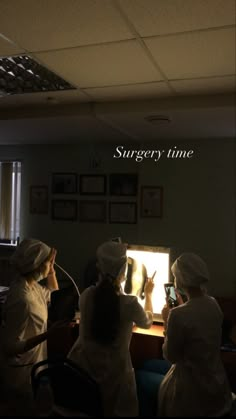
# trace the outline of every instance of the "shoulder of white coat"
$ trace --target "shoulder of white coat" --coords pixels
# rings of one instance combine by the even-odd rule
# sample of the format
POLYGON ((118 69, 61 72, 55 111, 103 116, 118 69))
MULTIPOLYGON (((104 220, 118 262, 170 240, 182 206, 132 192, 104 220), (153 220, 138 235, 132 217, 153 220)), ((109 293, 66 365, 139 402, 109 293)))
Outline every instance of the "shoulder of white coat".
POLYGON ((27 283, 24 279, 19 278, 11 284, 10 289, 8 293, 8 299, 14 299, 16 298, 21 300, 22 299, 27 299, 28 296, 30 291, 29 285, 27 283))
POLYGON ((220 314, 221 314, 222 318, 224 315, 222 309, 216 298, 212 296, 207 296, 211 304, 215 306, 220 314))
POLYGON ((83 299, 87 298, 88 297, 93 294, 96 288, 96 286, 94 285, 92 285, 82 291, 80 295, 80 300, 83 299))
POLYGON ((9 310, 15 310, 17 306, 17 310, 23 311, 27 309, 28 308, 29 300, 29 294, 26 289, 22 288, 17 288, 8 293, 6 301, 4 305, 4 310, 8 311, 9 310))
POLYGON ((185 318, 189 310, 189 307, 187 303, 185 303, 171 309, 169 313, 169 318, 171 314, 172 319, 181 319, 185 318))

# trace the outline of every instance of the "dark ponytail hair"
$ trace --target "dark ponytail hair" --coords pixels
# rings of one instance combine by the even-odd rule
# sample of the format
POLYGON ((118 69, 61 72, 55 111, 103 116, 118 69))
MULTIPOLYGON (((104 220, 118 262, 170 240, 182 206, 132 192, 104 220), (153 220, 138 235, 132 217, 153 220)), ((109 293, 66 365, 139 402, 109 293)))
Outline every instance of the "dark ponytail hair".
POLYGON ((91 322, 91 333, 94 340, 101 344, 107 345, 112 343, 115 340, 118 333, 120 322, 120 301, 117 287, 115 284, 114 279, 107 275, 97 284, 95 291, 93 311, 91 322))

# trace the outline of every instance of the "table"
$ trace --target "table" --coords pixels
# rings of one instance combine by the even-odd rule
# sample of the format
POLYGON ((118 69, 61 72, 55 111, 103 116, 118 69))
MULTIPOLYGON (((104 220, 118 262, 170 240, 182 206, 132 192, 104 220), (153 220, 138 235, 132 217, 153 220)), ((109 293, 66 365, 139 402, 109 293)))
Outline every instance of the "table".
MULTIPOLYGON (((150 329, 143 329, 136 327, 133 328, 133 332, 131 340, 130 349, 131 357, 134 368, 140 368, 144 360, 151 359, 162 359, 162 346, 164 342, 163 329, 163 324, 153 324, 150 329)), ((59 330, 54 334, 53 339, 48 339, 48 357, 57 358, 65 357, 68 353, 77 338, 79 334, 79 321, 75 322, 72 322, 67 326, 59 330)), ((221 356, 231 387, 232 391, 236 393, 236 352, 229 352, 221 351, 221 356)))
POLYGON ((153 324, 150 329, 142 329, 134 326, 130 347, 131 359, 135 368, 139 368, 142 364, 144 360, 157 358, 162 359, 162 346, 164 342, 163 328, 163 324, 153 324))
MULTIPOLYGON (((162 357, 162 345, 164 340, 163 333, 163 325, 157 325, 153 324, 150 329, 142 329, 134 326, 130 349, 132 361, 134 366, 137 367, 146 359, 162 357)), ((68 325, 54 332, 53 339, 49 337, 48 342, 48 357, 55 358, 65 357, 73 345, 79 334, 79 321, 76 322, 72 322, 68 325)))

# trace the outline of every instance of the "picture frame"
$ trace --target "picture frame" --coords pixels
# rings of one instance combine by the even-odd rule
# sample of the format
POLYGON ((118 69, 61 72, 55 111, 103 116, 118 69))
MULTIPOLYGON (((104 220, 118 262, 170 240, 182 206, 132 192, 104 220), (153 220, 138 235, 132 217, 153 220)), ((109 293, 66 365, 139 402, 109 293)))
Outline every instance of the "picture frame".
POLYGON ((47 214, 48 212, 48 187, 44 185, 31 185, 30 188, 30 213, 33 214, 47 214))
POLYGON ((79 191, 81 195, 105 195, 106 193, 106 175, 100 174, 81 174, 80 177, 80 182, 79 191))
POLYGON ((136 224, 137 222, 137 206, 136 202, 123 202, 115 201, 109 203, 109 223, 128 224, 136 224))
POLYGON ((106 201, 102 200, 92 201, 94 200, 81 200, 79 203, 79 220, 82 222, 97 222, 104 223, 106 222, 107 208, 106 201))
POLYGON ((138 175, 134 173, 114 173, 109 175, 109 191, 110 195, 117 196, 136 196, 138 191, 138 175))
POLYGON ((149 186, 143 185, 141 188, 140 214, 142 218, 161 218, 163 215, 163 187, 159 186, 149 186))
POLYGON ((72 194, 77 193, 77 174, 75 173, 52 173, 52 193, 55 194, 72 194))
POLYGON ((77 200, 57 199, 59 200, 52 200, 52 206, 51 211, 52 219, 55 220, 64 220, 73 221, 77 220, 77 211, 78 205, 77 200))

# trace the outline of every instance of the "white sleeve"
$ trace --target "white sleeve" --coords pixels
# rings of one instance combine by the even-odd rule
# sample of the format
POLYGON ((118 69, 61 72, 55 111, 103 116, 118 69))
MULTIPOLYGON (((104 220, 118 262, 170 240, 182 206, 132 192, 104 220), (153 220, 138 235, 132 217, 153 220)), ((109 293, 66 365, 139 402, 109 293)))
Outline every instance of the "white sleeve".
POLYGON ((25 345, 24 334, 29 318, 29 314, 28 305, 26 301, 21 300, 11 305, 5 313, 4 332, 4 339, 3 343, 4 349, 8 356, 16 355, 21 354, 25 345))
POLYGON ((164 357, 166 359, 172 363, 179 361, 183 357, 184 341, 184 326, 179 315, 178 310, 172 309, 170 312, 167 322, 167 326, 165 340, 162 348, 164 357))
POLYGON ((138 301, 137 298, 134 298, 133 302, 132 300, 132 313, 133 319, 132 319, 134 322, 138 327, 146 329, 150 328, 153 322, 153 314, 149 311, 145 311, 141 305, 138 301))

